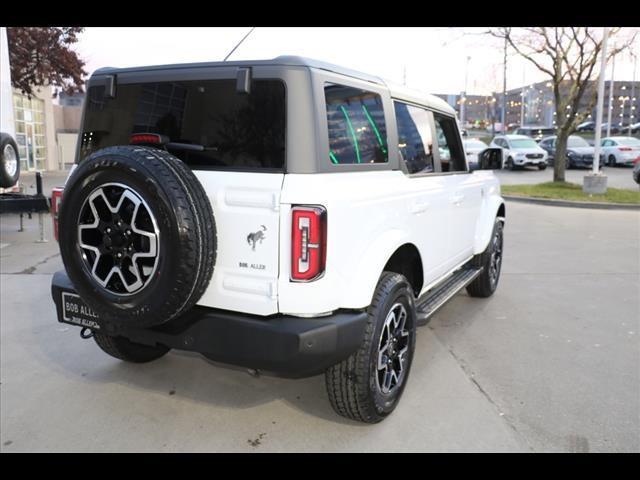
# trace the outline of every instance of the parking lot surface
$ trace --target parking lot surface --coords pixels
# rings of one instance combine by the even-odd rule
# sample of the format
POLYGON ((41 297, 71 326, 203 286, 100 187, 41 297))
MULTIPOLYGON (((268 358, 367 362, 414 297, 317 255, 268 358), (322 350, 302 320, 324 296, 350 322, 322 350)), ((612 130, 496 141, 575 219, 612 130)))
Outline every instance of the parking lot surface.
MULTIPOLYGON (((529 167, 513 171, 507 170, 496 170, 495 172, 503 185, 530 184, 549 182, 553 181, 553 167, 549 166, 546 170, 541 171, 536 168, 529 167)), ((632 168, 620 166, 621 167, 604 167, 603 171, 607 178, 607 187, 638 190, 640 186, 633 180, 632 173, 632 168)), ((591 169, 570 169, 565 172, 566 181, 582 185, 584 176, 591 173, 591 169)))
POLYGON ((51 273, 63 267, 47 221, 49 243, 37 243, 37 218, 25 221, 26 232, 17 233, 17 216, 1 216, 0 246, 0 448, 3 452, 48 451, 221 451, 225 452, 324 451, 640 451, 640 213, 633 211, 591 210, 508 203, 503 274, 496 294, 489 299, 474 299, 461 292, 419 331, 411 377, 399 407, 387 420, 374 426, 348 421, 332 413, 321 376, 300 380, 248 375, 244 370, 215 364, 195 354, 174 351, 157 361, 143 365, 126 364, 106 355, 90 340, 81 340, 78 328, 58 323, 50 294, 51 273))

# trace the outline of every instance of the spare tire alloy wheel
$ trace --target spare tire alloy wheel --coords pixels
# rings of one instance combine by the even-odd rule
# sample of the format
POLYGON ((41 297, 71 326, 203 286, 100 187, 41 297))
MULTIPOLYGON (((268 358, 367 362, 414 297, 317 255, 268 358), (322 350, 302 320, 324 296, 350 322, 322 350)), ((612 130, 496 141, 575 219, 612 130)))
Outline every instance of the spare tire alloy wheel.
POLYGON ((123 184, 115 183, 107 183, 96 188, 85 201, 80 211, 78 226, 78 243, 83 252, 82 257, 94 280, 107 290, 116 295, 129 295, 134 294, 147 286, 157 268, 159 253, 159 229, 155 218, 149 206, 135 190, 123 184))
POLYGON ((216 253, 216 235, 213 211, 206 193, 192 171, 178 159, 165 151, 146 147, 123 146, 106 148, 95 152, 80 162, 67 182, 59 213, 59 245, 65 269, 77 292, 100 319, 106 321, 112 333, 121 328, 133 327, 144 328, 162 324, 179 316, 194 305, 204 293, 212 276, 216 253))
POLYGON ((0 187, 5 188, 11 187, 17 183, 20 173, 20 164, 17 146, 11 137, 3 133, 0 142, 0 187))

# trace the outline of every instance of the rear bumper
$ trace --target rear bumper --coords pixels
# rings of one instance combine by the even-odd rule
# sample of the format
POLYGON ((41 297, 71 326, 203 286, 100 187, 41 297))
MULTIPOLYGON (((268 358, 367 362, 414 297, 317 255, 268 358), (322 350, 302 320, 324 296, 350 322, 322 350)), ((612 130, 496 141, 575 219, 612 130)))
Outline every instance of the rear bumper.
MULTIPOLYGON (((159 327, 147 328, 124 328, 94 318, 95 329, 114 335, 124 336, 134 342, 151 345, 159 344, 177 349, 198 352, 214 361, 271 372, 288 377, 305 377, 321 373, 327 368, 345 359, 358 349, 362 340, 367 320, 367 312, 343 312, 320 318, 303 318, 284 316, 261 317, 196 306, 179 318, 159 327)), ((59 271, 52 278, 52 296, 55 303, 59 322, 84 326, 64 318, 62 299, 63 292, 75 294, 75 290, 65 271, 59 271)))

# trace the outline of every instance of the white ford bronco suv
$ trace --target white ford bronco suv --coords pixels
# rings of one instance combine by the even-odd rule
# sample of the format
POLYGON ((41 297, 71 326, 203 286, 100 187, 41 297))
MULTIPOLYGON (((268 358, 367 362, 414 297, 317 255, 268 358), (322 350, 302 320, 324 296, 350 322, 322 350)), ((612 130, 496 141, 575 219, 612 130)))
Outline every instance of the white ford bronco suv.
POLYGON ((108 354, 131 363, 157 360, 172 348, 198 352, 216 361, 291 377, 325 374, 329 399, 337 414, 363 422, 378 423, 394 410, 407 383, 416 341, 416 328, 464 286, 473 297, 489 297, 497 287, 501 265, 505 208, 498 180, 490 170, 502 166, 501 149, 488 149, 479 156, 479 170, 469 172, 453 108, 437 98, 390 86, 379 78, 310 59, 284 56, 272 60, 189 64, 97 70, 89 80, 76 161, 64 188, 57 216, 60 252, 66 270, 53 275, 52 292, 59 321, 82 326, 81 336, 90 337, 108 354))

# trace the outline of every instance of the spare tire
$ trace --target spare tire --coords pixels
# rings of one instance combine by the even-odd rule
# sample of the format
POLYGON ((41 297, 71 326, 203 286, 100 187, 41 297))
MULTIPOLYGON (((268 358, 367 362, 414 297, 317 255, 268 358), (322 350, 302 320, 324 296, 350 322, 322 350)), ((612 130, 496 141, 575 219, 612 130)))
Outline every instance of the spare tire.
POLYGON ((2 132, 0 135, 0 188, 8 188, 14 186, 17 182, 20 175, 20 162, 18 152, 18 148, 15 142, 11 136, 2 132))
POLYGON ((205 191, 191 170, 180 160, 163 150, 136 146, 118 146, 99 150, 83 160, 73 172, 66 184, 59 213, 59 242, 62 259, 68 275, 78 293, 100 318, 121 326, 148 327, 165 323, 191 308, 202 296, 212 276, 216 253, 216 233, 213 211, 205 191))

